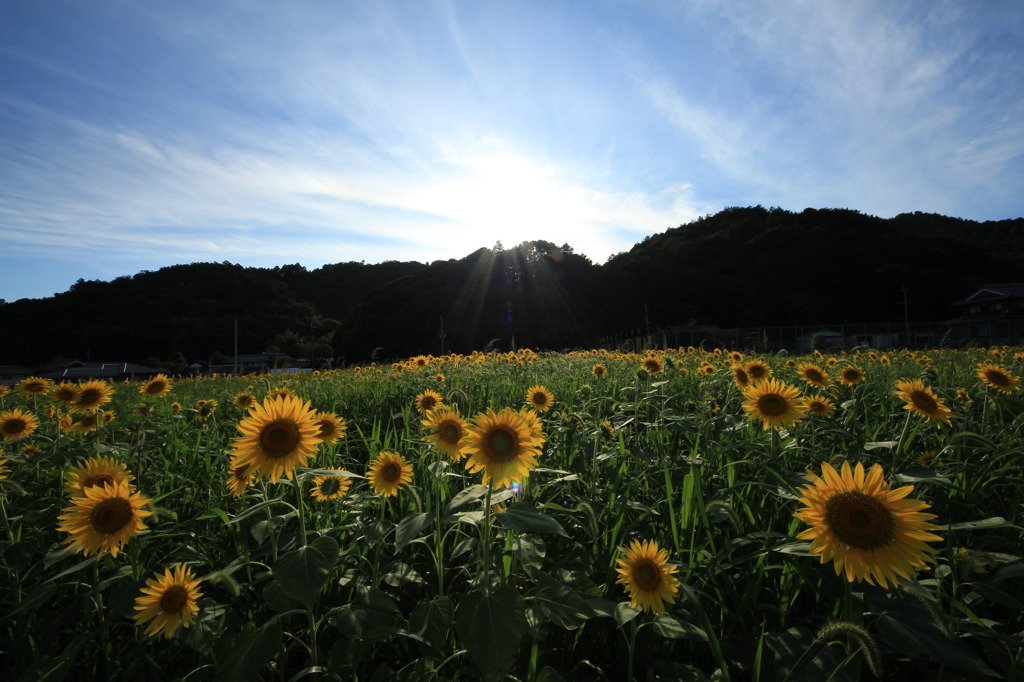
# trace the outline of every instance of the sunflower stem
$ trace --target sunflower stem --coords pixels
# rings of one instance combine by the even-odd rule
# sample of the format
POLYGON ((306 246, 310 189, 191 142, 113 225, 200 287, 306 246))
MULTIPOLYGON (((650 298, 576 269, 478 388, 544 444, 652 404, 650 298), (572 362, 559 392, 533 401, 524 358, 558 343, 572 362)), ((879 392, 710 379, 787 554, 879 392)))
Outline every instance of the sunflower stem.
POLYGON ((485 591, 489 591, 490 583, 489 577, 490 557, 490 538, 491 534, 490 530, 492 510, 491 508, 492 490, 492 486, 488 483, 485 497, 484 512, 484 521, 481 533, 482 553, 481 551, 482 561, 481 581, 484 587, 485 591))
POLYGON ((907 439, 912 415, 908 412, 896 449, 895 454, 898 455, 903 454, 904 449, 907 439))
POLYGON ((300 483, 301 476, 296 474, 293 482, 296 493, 297 502, 296 509, 300 531, 300 539, 303 547, 306 546, 306 525, 304 515, 304 503, 302 497, 302 487, 300 483))

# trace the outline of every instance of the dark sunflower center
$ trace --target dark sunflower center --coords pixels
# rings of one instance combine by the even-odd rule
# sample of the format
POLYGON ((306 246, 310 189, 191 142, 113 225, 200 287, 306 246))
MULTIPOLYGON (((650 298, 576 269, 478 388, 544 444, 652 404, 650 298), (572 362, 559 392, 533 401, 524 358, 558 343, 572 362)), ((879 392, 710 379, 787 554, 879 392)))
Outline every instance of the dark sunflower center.
POLYGON ((23 419, 17 417, 13 417, 3 422, 3 432, 10 434, 16 434, 21 432, 27 428, 27 422, 23 419))
POLYGON ((95 505, 90 514, 90 522, 94 530, 100 534, 109 535, 116 533, 129 524, 134 516, 133 507, 129 501, 121 497, 112 497, 104 500, 95 505))
POLYGON ((808 369, 805 373, 806 378, 810 381, 816 383, 823 383, 824 377, 821 372, 813 369, 808 369))
POLYGON ((749 381, 749 376, 745 371, 741 369, 737 369, 735 372, 735 377, 738 382, 742 384, 747 384, 749 381))
POLYGON ((421 408, 426 411, 433 409, 436 405, 436 400, 432 397, 426 396, 421 399, 421 408))
POLYGON ((461 437, 461 432, 457 425, 451 423, 447 423, 442 425, 440 432, 442 439, 450 443, 457 443, 461 437))
POLYGON ((82 488, 92 487, 99 485, 113 485, 114 480, 111 474, 107 473, 101 473, 85 477, 82 483, 82 488))
POLYGON ((1003 387, 1007 387, 1010 383, 1007 376, 1001 372, 991 371, 987 371, 985 374, 987 381, 994 386, 1003 387))
POLYGON ((333 436, 335 432, 335 427, 331 422, 327 421, 320 421, 319 424, 319 435, 321 439, 325 439, 329 438, 333 436))
POLYGON ((824 518, 832 533, 847 546, 869 551, 880 548, 890 543, 893 538, 895 525, 891 513, 880 500, 872 496, 857 492, 844 492, 835 495, 826 502, 824 518))
POLYGON ((397 462, 389 462, 380 469, 380 477, 385 481, 389 483, 396 483, 400 481, 402 474, 402 468, 397 462))
POLYGON ((248 481, 248 467, 242 466, 244 467, 236 467, 233 471, 233 476, 236 481, 248 481))
POLYGON ((514 434, 504 429, 496 429, 487 437, 487 442, 489 454, 492 459, 498 462, 508 462, 515 458, 518 439, 514 434))
POLYGON ((764 377, 765 371, 762 367, 754 365, 748 368, 747 372, 750 377, 754 379, 759 379, 764 377))
POLYGON ((818 401, 814 401, 809 404, 809 411, 814 414, 821 414, 826 413, 827 409, 826 405, 822 402, 818 401))
POLYGON ((174 584, 166 589, 160 599, 160 607, 162 612, 170 614, 177 614, 182 612, 188 604, 189 598, 188 590, 183 585, 174 584))
POLYGON ((937 403, 933 397, 924 391, 913 391, 910 396, 912 405, 926 413, 931 413, 936 411, 938 406, 937 403))
POLYGON ((782 415, 786 412, 788 405, 787 401, 781 396, 777 394, 765 394, 758 399, 757 406, 760 413, 766 416, 773 417, 782 415))
POLYGON ((161 393, 165 390, 166 384, 163 382, 151 382, 147 387, 147 393, 151 395, 157 395, 161 393))
POLYGON ((300 442, 300 434, 298 426, 292 419, 276 419, 262 429, 259 438, 261 447, 266 456, 272 459, 282 458, 292 453, 300 442))
POLYGON ((25 390, 30 393, 42 393, 45 389, 45 385, 40 383, 31 383, 25 386, 25 390))
POLYGON ((97 403, 100 399, 100 392, 96 389, 86 389, 79 395, 78 402, 79 404, 88 406, 97 403))
POLYGON ((320 493, 324 496, 328 496, 336 494, 340 489, 340 480, 336 477, 327 477, 320 485, 320 493))
POLYGON ((660 587, 662 580, 661 572, 654 562, 648 559, 641 559, 633 567, 632 575, 635 583, 638 588, 644 591, 655 591, 660 587))
POLYGON ((71 391, 65 389, 57 392, 55 397, 58 401, 67 403, 73 401, 75 397, 75 393, 71 391))
POLYGON ((542 406, 547 403, 547 397, 544 393, 538 392, 533 395, 533 402, 535 405, 542 406))

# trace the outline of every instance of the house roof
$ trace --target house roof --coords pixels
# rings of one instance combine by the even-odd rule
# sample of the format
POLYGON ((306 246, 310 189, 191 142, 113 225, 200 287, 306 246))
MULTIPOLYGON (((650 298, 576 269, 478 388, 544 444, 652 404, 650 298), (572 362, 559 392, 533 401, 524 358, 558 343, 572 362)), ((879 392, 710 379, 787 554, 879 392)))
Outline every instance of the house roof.
POLYGON ((955 302, 954 305, 961 305, 973 302, 992 300, 997 300, 1007 298, 1024 298, 1024 283, 1006 283, 1002 284, 987 284, 963 300, 955 302))
POLYGON ((159 369, 128 362, 86 362, 42 375, 45 378, 66 380, 71 379, 94 378, 121 378, 135 375, 140 376, 159 374, 159 369))

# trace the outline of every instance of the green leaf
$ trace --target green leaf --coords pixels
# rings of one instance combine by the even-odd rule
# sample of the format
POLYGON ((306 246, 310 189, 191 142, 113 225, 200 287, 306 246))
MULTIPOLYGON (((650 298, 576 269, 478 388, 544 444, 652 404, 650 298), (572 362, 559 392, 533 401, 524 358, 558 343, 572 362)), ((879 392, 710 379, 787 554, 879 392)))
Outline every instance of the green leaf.
POLYGON ((275 498, 258 503, 244 511, 233 517, 230 522, 233 523, 237 523, 265 508, 274 504, 281 503, 284 497, 280 496, 275 498))
POLYGON ((1014 526, 1002 517, 992 517, 979 521, 963 522, 942 527, 942 530, 950 531, 959 530, 967 530, 986 529, 1008 527, 1014 526))
POLYGON ((320 536, 309 545, 288 553, 278 559, 273 566, 274 578, 285 594, 311 608, 325 584, 332 568, 337 561, 339 550, 337 543, 328 536, 320 536))
POLYGON ((898 441, 878 441, 876 442, 871 442, 865 443, 863 447, 865 450, 884 449, 893 449, 898 445, 898 441))
POLYGON ((481 485, 473 485, 462 490, 451 499, 444 510, 444 517, 448 517, 474 501, 481 498, 486 494, 487 486, 481 485))
POLYGON ((461 599, 455 611, 454 622, 457 635, 462 646, 469 652, 470 656, 484 674, 485 679, 493 679, 501 676, 511 667, 521 639, 526 629, 525 606, 521 597, 509 586, 502 586, 486 594, 470 593, 461 599))
POLYGON ((531 535, 521 535, 515 540, 514 550, 516 557, 527 573, 531 577, 536 578, 546 555, 546 545, 542 537, 531 535))
POLYGON ((430 655, 436 658, 442 658, 449 629, 452 623, 454 608, 450 598, 443 596, 438 596, 429 602, 422 602, 415 607, 410 620, 410 630, 421 637, 424 648, 429 649, 430 655))
POLYGON ((494 517, 496 522, 503 527, 525 532, 555 534, 569 537, 560 524, 552 518, 545 515, 535 508, 530 502, 522 501, 510 506, 494 517))
POLYGON ((590 607, 576 592, 547 573, 539 573, 537 588, 530 595, 548 619, 566 630, 574 630, 596 614, 590 607))
POLYGON ((353 601, 349 604, 332 611, 332 617, 343 634, 351 640, 369 640, 381 634, 392 634, 402 624, 400 610, 391 597, 379 589, 370 587, 358 587, 353 601))
POLYGON ((1002 590, 993 586, 982 583, 975 583, 972 587, 975 592, 984 598, 994 603, 1006 606, 1018 612, 1024 611, 1024 604, 1014 597, 1002 590))
POLYGON ((428 512, 426 513, 414 513, 408 515, 400 521, 397 527, 395 537, 395 551, 399 552, 422 532, 433 523, 433 513, 428 512))
POLYGON ((641 609, 631 606, 631 601, 624 601, 616 604, 614 616, 618 629, 635 618, 641 613, 641 609))
POLYGON ((254 631, 250 630, 241 632, 236 636, 232 645, 224 657, 215 677, 219 682, 247 682, 258 677, 260 672, 277 652, 281 644, 282 634, 280 623, 273 619, 270 623, 254 631))
POLYGON ((707 635, 703 630, 692 624, 681 621, 673 616, 666 613, 661 613, 656 617, 652 623, 652 629, 661 636, 668 639, 686 639, 700 641, 708 641, 707 635))

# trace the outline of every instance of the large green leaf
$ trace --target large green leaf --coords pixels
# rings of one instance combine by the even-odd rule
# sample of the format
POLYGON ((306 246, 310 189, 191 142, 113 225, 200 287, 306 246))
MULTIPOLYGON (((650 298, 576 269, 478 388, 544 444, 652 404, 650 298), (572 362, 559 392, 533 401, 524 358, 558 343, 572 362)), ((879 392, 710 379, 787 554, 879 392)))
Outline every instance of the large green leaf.
POLYGON ((282 634, 280 622, 273 620, 257 630, 242 631, 236 636, 232 645, 224 657, 215 677, 219 682, 246 682, 257 678, 259 673, 277 652, 281 644, 282 634))
POLYGON ((395 547, 396 553, 400 551, 421 533, 432 524, 434 518, 432 513, 428 512, 426 513, 414 513, 408 515, 400 521, 396 529, 395 540, 395 547))
POLYGON ((419 603, 414 610, 410 620, 409 629, 422 638, 423 649, 428 650, 424 653, 436 658, 443 657, 448 631, 451 626, 454 608, 451 599, 445 596, 437 596, 432 601, 419 603))
POLYGON ((524 602, 514 589, 508 586, 504 586, 485 594, 471 593, 461 599, 455 611, 455 628, 461 644, 484 674, 485 679, 496 679, 503 675, 511 666, 521 638, 527 628, 524 602))
POLYGON ((321 536, 308 545, 288 553, 279 558, 273 566, 274 579, 286 595, 302 603, 308 608, 312 607, 324 586, 331 571, 338 558, 339 550, 337 543, 329 536, 321 536))
POLYGON ((573 590, 547 573, 537 573, 537 587, 530 595, 542 611, 547 619, 567 630, 574 630, 588 620, 596 615, 592 608, 573 590))
POLYGON ((561 525, 554 519, 537 510, 530 502, 522 501, 511 505, 502 512, 494 517, 497 523, 504 527, 520 531, 547 534, 556 534, 568 537, 561 525))

